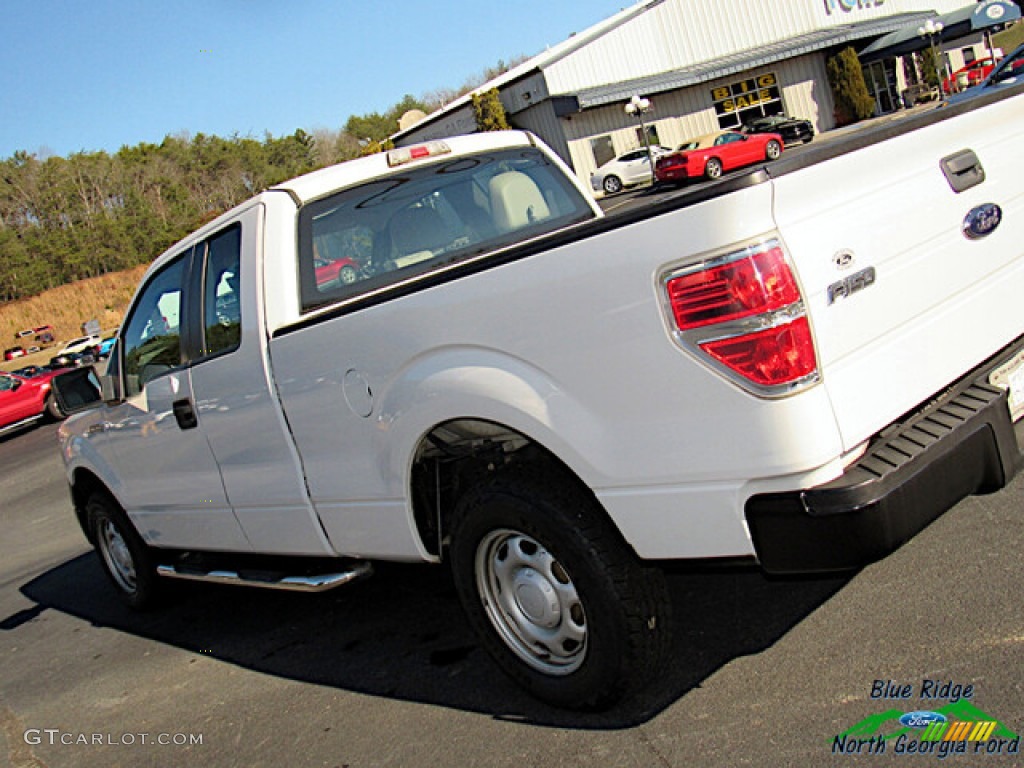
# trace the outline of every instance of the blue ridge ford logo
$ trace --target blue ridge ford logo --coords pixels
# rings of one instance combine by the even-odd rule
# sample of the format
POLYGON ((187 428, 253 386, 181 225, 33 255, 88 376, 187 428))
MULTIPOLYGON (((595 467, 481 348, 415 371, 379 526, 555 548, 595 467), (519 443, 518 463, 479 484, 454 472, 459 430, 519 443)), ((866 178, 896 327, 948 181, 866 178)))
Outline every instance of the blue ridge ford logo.
POLYGON ((1000 207, 993 203, 986 203, 970 210, 964 219, 962 229, 965 236, 969 239, 980 239, 992 233, 1001 223, 1002 211, 1000 207))
POLYGON ((932 711, 913 711, 903 715, 899 718, 899 722, 903 725, 909 727, 923 729, 933 722, 947 722, 946 716, 940 713, 932 711))

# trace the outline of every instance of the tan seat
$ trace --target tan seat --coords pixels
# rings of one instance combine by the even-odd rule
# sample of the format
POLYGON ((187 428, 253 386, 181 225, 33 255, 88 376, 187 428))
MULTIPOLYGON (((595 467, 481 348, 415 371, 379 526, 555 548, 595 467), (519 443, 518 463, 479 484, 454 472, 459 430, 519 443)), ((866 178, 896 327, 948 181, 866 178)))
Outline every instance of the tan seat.
POLYGON ((509 171, 494 176, 489 183, 490 200, 494 223, 499 232, 507 232, 524 227, 550 217, 550 210, 538 186, 528 175, 518 171, 509 171))

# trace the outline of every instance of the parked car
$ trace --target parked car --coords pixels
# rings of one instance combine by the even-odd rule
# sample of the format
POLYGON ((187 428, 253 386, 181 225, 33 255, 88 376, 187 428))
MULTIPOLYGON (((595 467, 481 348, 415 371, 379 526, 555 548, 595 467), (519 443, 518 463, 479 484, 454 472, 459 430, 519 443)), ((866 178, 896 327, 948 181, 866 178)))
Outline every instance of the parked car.
POLYGON ((89 351, 96 355, 102 342, 100 335, 90 335, 70 340, 61 350, 57 355, 69 355, 89 351))
POLYGON ((360 267, 358 263, 349 257, 333 260, 321 258, 315 258, 315 277, 318 287, 330 286, 338 283, 347 285, 353 283, 357 280, 360 267))
POLYGON ((59 368, 70 368, 91 365, 96 362, 97 357, 91 349, 83 352, 75 352, 71 353, 61 352, 50 359, 48 367, 56 369, 59 368))
POLYGON ((722 131, 702 136, 681 145, 677 151, 657 158, 655 173, 658 183, 680 183, 690 179, 702 177, 717 180, 724 172, 765 160, 775 160, 782 154, 784 141, 781 135, 774 133, 745 134, 734 131, 722 131))
MULTIPOLYGON (((614 194, 627 187, 650 182, 652 178, 651 170, 646 148, 640 148, 626 153, 604 164, 591 175, 591 185, 594 191, 609 194, 614 194)), ((658 145, 650 147, 652 157, 656 158, 669 152, 668 148, 658 145)))
POLYGON ((51 380, 63 371, 53 370, 39 373, 31 377, 23 377, 12 373, 0 372, 0 434, 25 426, 45 417, 56 420, 64 417, 51 392, 51 380))
POLYGON ((99 346, 98 353, 98 358, 107 358, 109 355, 116 341, 116 333, 103 339, 99 346))
POLYGON ((951 96, 945 102, 946 106, 975 98, 1002 88, 1017 84, 1024 83, 1024 43, 1000 62, 981 83, 951 96))
POLYGON ((781 135, 785 145, 810 142, 814 138, 815 132, 813 125, 809 120, 782 115, 772 115, 752 119, 742 125, 739 131, 745 134, 775 133, 781 135))
POLYGON ((979 84, 993 71, 998 61, 990 56, 975 61, 953 72, 942 81, 943 92, 948 95, 979 84))
POLYGON ((26 351, 20 345, 4 350, 4 360, 9 361, 26 355, 26 351))

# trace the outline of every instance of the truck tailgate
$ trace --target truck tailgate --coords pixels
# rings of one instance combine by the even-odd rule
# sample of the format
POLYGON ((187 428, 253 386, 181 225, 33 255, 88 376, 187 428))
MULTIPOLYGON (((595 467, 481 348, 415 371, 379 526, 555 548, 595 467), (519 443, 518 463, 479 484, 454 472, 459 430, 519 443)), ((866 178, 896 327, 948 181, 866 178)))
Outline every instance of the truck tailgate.
POLYGON ((944 120, 787 173, 783 165, 775 182, 774 218, 798 270, 815 335, 820 367, 846 450, 850 450, 1023 333, 1024 315, 1019 306, 1024 294, 1024 205, 1022 200, 1024 96, 1018 96, 979 108, 954 120, 944 120), (984 170, 984 181, 957 193, 942 171, 942 160, 964 150, 973 151, 984 170), (963 228, 972 214, 986 213, 989 226, 1001 212, 1000 225, 985 234, 983 225, 970 238, 963 228))

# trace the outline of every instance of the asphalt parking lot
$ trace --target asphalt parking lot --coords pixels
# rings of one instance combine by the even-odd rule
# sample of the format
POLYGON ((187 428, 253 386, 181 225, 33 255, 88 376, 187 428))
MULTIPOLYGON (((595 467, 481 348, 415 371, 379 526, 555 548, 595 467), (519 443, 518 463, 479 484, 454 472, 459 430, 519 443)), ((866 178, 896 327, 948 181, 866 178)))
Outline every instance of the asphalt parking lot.
MULTIPOLYGON (((25 768, 210 765, 215 766, 775 766, 935 764, 938 754, 910 755, 891 738, 881 755, 850 738, 837 753, 835 737, 861 725, 861 733, 890 710, 948 710, 953 695, 1001 725, 997 734, 1024 732, 1024 614, 1021 607, 1024 477, 999 494, 966 500, 889 558, 850 577, 770 581, 756 571, 673 573, 670 579, 676 615, 674 664, 643 697, 609 712, 590 715, 558 711, 537 703, 509 683, 475 643, 442 567, 384 566, 372 579, 317 596, 273 593, 241 588, 186 585, 157 613, 133 614, 120 606, 71 515, 55 443, 55 425, 45 425, 0 440, 0 749, 1 764, 25 768)), ((992 739, 946 759, 971 766, 1024 764, 1011 738, 992 739)))

